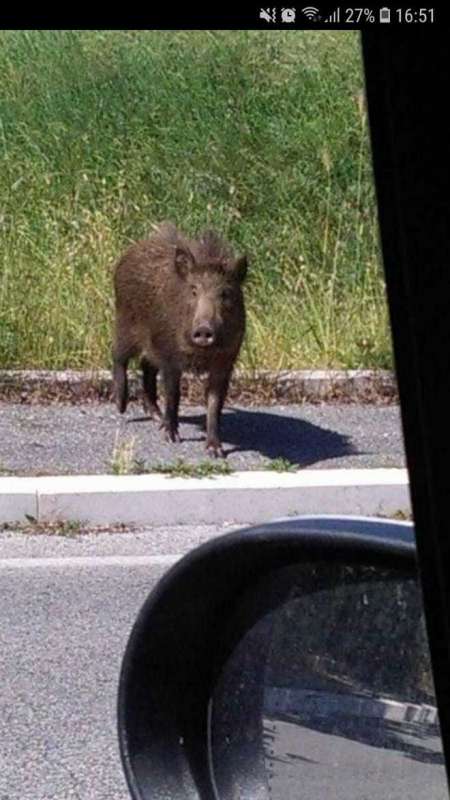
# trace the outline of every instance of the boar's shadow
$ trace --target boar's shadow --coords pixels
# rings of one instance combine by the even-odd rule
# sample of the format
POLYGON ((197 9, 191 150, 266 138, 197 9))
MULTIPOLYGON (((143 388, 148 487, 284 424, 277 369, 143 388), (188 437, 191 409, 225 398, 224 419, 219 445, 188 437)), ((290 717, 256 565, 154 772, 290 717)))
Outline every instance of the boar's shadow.
MULTIPOLYGON (((303 468, 316 462, 351 455, 355 455, 359 452, 353 444, 350 437, 298 418, 268 411, 224 408, 221 423, 221 438, 226 457, 235 452, 253 451, 269 459, 283 458, 303 468)), ((184 413, 180 418, 180 432, 182 441, 190 440, 183 433, 182 424, 197 425, 204 430, 205 424, 205 416, 200 414, 191 416, 184 413)))

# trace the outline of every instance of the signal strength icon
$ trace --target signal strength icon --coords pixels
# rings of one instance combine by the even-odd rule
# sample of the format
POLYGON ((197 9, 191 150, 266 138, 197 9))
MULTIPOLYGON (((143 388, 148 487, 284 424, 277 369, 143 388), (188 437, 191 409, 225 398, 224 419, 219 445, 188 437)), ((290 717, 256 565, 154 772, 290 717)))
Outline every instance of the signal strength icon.
POLYGON ((340 23, 340 8, 337 8, 329 17, 324 20, 325 23, 329 23, 334 24, 340 23))
POLYGON ((302 9, 301 8, 302 13, 310 20, 315 21, 319 19, 319 9, 314 7, 306 7, 302 9))

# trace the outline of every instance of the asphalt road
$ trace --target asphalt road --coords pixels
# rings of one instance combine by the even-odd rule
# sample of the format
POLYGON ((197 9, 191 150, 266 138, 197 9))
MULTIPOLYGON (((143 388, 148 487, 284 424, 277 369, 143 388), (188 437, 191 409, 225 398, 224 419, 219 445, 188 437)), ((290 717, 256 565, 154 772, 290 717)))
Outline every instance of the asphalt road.
MULTIPOLYGON (((120 416, 113 405, 104 403, 73 406, 46 406, 0 403, 0 473, 33 474, 84 474, 110 472, 115 450, 123 453, 127 448, 130 465, 136 460, 149 469, 160 462, 173 462, 180 458, 191 463, 205 459, 204 442, 204 409, 191 407, 181 409, 180 433, 182 440, 179 444, 167 444, 163 440, 157 424, 145 417, 138 403, 131 403, 126 415, 120 416)), ((295 405, 226 409, 223 418, 223 440, 228 463, 234 470, 259 468, 270 460, 283 458, 302 467, 315 468, 403 467, 405 463, 399 412, 398 406, 343 405, 295 405)))
POLYGON ((129 800, 120 764, 116 736, 116 692, 121 659, 132 623, 149 590, 180 554, 221 531, 213 528, 192 529, 184 528, 145 533, 89 536, 70 538, 0 534, 0 800, 129 800))
MULTIPOLYGON (((129 800, 120 764, 116 736, 116 692, 121 658, 135 615, 150 590, 173 562, 193 547, 233 528, 185 527, 148 530, 135 533, 106 533, 69 537, 4 532, 0 534, 0 668, 3 682, 0 694, 0 800, 129 800)), ((271 740, 268 764, 273 798, 299 798, 299 785, 310 797, 369 798, 443 800, 447 796, 441 759, 419 759, 409 762, 366 741, 357 743, 357 764, 352 757, 349 740, 335 735, 327 742, 323 731, 274 720, 269 724, 271 740), (370 778, 370 791, 362 796, 360 780, 364 777, 370 778), (396 780, 396 792, 392 791, 390 767, 396 780)))
POLYGON ((270 795, 273 800, 297 800, 301 797, 314 800, 328 796, 336 800, 448 800, 448 791, 440 737, 424 734, 414 737, 398 733, 397 744, 386 749, 385 739, 393 736, 388 726, 377 725, 377 720, 357 720, 356 724, 360 734, 365 734, 364 741, 357 741, 353 735, 346 734, 344 720, 340 725, 335 722, 335 730, 322 732, 323 719, 307 719, 304 724, 273 718, 265 720, 266 756, 266 768, 269 777, 270 795))

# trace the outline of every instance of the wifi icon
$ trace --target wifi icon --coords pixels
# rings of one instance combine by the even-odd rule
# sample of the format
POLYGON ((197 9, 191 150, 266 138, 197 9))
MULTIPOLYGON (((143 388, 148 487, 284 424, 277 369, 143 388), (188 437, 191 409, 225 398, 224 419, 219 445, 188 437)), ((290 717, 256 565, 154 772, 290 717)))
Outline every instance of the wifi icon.
POLYGON ((302 13, 310 20, 318 20, 319 16, 319 9, 314 7, 306 7, 302 9, 301 8, 302 13))

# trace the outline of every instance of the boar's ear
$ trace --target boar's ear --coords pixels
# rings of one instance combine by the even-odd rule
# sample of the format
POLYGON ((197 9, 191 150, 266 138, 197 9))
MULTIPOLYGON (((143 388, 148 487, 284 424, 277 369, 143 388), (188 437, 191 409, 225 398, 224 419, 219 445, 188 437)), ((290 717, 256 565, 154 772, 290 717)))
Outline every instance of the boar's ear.
POLYGON ((191 252, 186 248, 177 246, 175 249, 175 267, 180 277, 186 278, 189 272, 193 267, 195 263, 191 252))
POLYGON ((230 267, 232 273, 235 278, 241 283, 245 280, 247 273, 248 263, 246 254, 231 262, 230 267))

